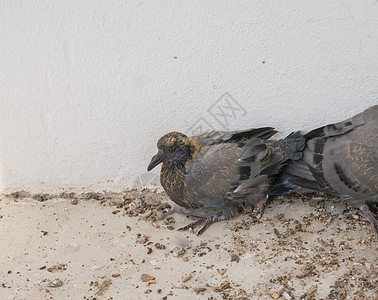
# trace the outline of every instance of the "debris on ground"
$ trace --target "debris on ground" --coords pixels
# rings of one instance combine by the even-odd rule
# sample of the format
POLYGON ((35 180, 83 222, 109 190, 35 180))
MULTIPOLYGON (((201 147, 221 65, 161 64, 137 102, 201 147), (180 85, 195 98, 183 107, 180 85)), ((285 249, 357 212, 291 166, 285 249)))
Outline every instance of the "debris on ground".
MULTIPOLYGON (((57 299, 76 292, 72 298, 97 299, 102 296, 107 299, 116 299, 128 293, 144 298, 159 299, 204 297, 208 299, 338 299, 378 299, 377 243, 367 221, 360 217, 355 209, 348 206, 340 199, 336 199, 320 193, 307 193, 273 197, 268 202, 262 215, 261 209, 246 208, 245 212, 229 220, 215 223, 204 235, 199 237, 189 231, 184 233, 176 231, 188 222, 185 216, 174 210, 174 206, 165 193, 146 190, 140 191, 133 190, 120 193, 103 192, 63 193, 56 195, 43 193, 33 194, 22 191, 0 197, 2 237, 12 247, 4 243, 0 248, 5 271, 0 274, 0 290, 9 298, 44 298, 44 293, 48 293, 48 297, 57 299), (21 283, 28 282, 27 290, 38 286, 41 294, 21 294, 21 283), (47 279, 48 275, 61 277, 47 279), (18 289, 18 294, 10 294, 18 289)), ((376 212, 377 204, 368 204, 376 212)))

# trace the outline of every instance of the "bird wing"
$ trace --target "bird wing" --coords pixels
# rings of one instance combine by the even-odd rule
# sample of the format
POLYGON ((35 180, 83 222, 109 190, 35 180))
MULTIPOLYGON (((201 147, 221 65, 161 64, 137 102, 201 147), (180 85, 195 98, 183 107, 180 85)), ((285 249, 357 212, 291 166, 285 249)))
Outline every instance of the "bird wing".
POLYGON ((201 203, 201 206, 219 207, 225 205, 225 201, 224 196, 237 187, 237 183, 239 179, 238 168, 236 164, 238 159, 242 153, 241 149, 236 144, 230 143, 225 143, 202 147, 197 156, 190 162, 188 167, 189 171, 185 179, 185 198, 190 199, 190 202, 201 203))
POLYGON ((213 131, 206 133, 193 137, 194 138, 199 141, 200 144, 204 146, 208 146, 223 143, 231 143, 243 141, 248 140, 252 138, 260 138, 266 140, 278 132, 274 128, 270 127, 262 127, 260 128, 254 128, 245 130, 235 131, 213 131))
POLYGON ((242 202, 248 204, 254 205, 260 202, 266 195, 270 176, 276 174, 286 160, 298 156, 298 152, 302 152, 304 145, 304 138, 299 132, 288 136, 285 140, 266 142, 259 138, 252 138, 247 141, 240 141, 236 143, 224 143, 207 146, 202 147, 197 156, 189 163, 188 167, 189 171, 185 180, 185 192, 186 198, 193 202, 197 202, 204 206, 216 206, 229 205, 230 201, 242 202), (298 145, 293 148, 293 144, 298 145))

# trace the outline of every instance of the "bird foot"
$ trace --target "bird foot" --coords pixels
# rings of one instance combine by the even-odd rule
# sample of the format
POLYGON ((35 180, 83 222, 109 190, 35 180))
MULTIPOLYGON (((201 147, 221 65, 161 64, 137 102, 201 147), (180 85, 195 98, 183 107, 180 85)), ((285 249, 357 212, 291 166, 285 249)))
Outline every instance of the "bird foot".
POLYGON ((367 219, 370 223, 372 227, 376 239, 378 242, 378 228, 377 230, 378 225, 378 221, 373 213, 366 204, 364 204, 359 207, 360 211, 360 214, 367 219))
POLYGON ((187 225, 183 227, 178 229, 180 231, 184 231, 189 229, 192 228, 192 229, 198 226, 203 224, 203 226, 197 233, 197 235, 201 235, 210 225, 216 222, 224 220, 223 214, 221 212, 220 214, 213 216, 204 217, 200 217, 192 215, 190 215, 186 216, 190 219, 196 220, 196 221, 187 225))

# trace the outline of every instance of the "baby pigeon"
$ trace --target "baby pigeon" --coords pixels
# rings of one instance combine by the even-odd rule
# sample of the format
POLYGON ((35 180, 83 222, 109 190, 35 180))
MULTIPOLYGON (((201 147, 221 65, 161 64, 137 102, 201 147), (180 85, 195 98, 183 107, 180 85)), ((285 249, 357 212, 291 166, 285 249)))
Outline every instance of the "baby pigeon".
POLYGON ((302 159, 290 163, 283 169, 283 173, 290 176, 288 181, 303 187, 344 198, 347 203, 355 208, 359 208, 361 213, 371 224, 375 235, 378 240, 377 219, 365 203, 369 201, 378 202, 378 105, 375 105, 347 120, 315 129, 305 135, 306 143, 302 159))
MULTIPOLYGON (((304 138, 300 132, 293 133, 284 139, 277 141, 267 140, 277 132, 271 127, 258 128, 231 132, 215 131, 197 136, 189 137, 179 132, 170 132, 160 137, 157 144, 158 152, 152 159, 147 168, 148 172, 161 163, 160 181, 168 196, 187 213, 192 213, 188 217, 198 220, 180 229, 185 230, 203 224, 197 234, 201 234, 214 222, 230 218, 246 206, 257 206, 262 207, 266 200, 269 186, 277 172, 291 159, 296 160, 301 158, 305 142, 304 138)), ((279 189, 279 193, 287 193, 299 188, 295 185, 282 185, 279 189)))

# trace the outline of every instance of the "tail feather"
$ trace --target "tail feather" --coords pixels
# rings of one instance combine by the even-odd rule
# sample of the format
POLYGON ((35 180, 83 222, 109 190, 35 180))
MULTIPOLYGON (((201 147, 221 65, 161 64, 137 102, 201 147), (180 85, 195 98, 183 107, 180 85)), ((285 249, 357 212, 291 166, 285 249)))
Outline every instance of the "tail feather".
POLYGON ((291 177, 290 175, 283 173, 279 173, 275 178, 271 185, 270 186, 268 191, 268 195, 272 196, 273 195, 282 195, 291 193, 296 191, 301 188, 300 187, 300 186, 296 184, 289 181, 291 177))
POLYGON ((296 161, 291 161, 283 168, 282 172, 286 174, 290 175, 290 177, 295 177, 304 178, 311 181, 315 181, 315 178, 314 178, 312 173, 307 164, 301 159, 296 161))
POLYGON ((317 191, 321 191, 321 189, 318 185, 316 181, 303 178, 295 177, 290 178, 290 176, 288 180, 291 183, 303 188, 307 188, 308 189, 317 191))
POLYGON ((282 140, 277 142, 279 146, 282 150, 285 156, 284 164, 285 164, 278 174, 274 178, 273 182, 272 182, 268 191, 268 195, 278 195, 287 194, 298 190, 301 186, 289 181, 293 176, 288 172, 283 171, 286 169, 290 170, 289 166, 294 163, 298 160, 302 158, 304 147, 305 149, 306 142, 305 138, 300 131, 292 133, 282 140))
POLYGON ((287 159, 296 160, 300 159, 302 156, 304 148, 306 144, 306 140, 302 133, 299 131, 295 132, 293 132, 282 140, 280 142, 280 146, 282 150, 283 150, 285 154, 287 159))

